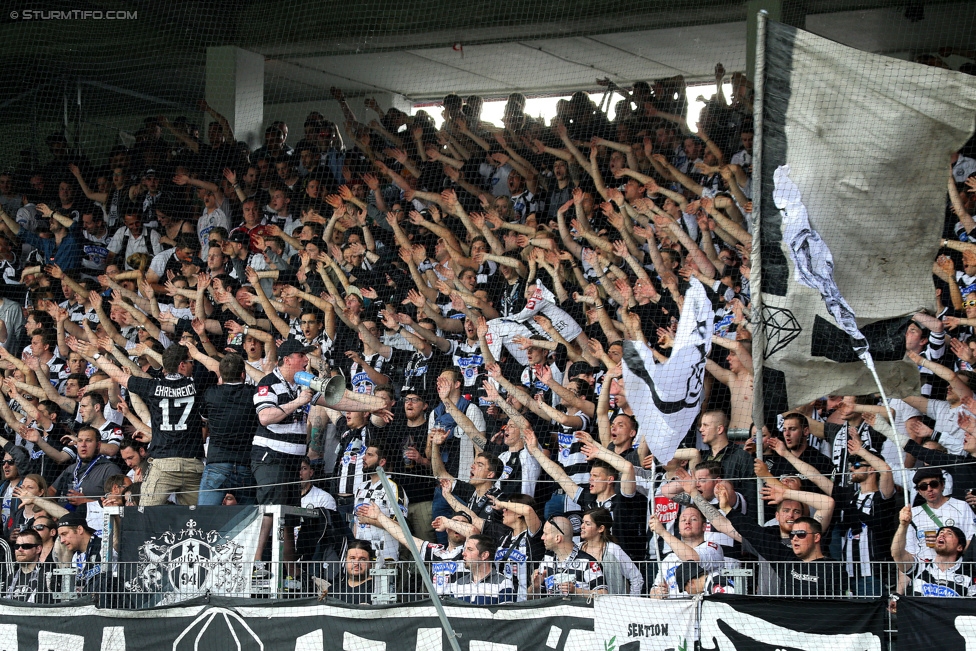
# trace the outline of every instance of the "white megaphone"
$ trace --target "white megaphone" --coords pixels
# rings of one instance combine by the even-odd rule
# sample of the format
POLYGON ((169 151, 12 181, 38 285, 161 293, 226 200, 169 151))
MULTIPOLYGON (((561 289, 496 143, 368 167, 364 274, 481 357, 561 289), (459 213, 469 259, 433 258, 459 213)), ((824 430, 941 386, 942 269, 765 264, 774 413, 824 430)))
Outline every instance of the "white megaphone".
POLYGON ((321 393, 326 403, 326 406, 333 407, 337 405, 343 398, 345 390, 345 378, 338 376, 323 379, 317 377, 311 373, 304 371, 295 372, 294 381, 301 386, 307 387, 313 391, 321 393))

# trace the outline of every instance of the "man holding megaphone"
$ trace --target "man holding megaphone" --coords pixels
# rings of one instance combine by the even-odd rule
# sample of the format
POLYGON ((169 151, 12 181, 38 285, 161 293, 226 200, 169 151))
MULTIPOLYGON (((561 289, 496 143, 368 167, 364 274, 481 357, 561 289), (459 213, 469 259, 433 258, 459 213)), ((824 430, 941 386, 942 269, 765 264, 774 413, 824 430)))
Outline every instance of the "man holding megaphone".
MULTIPOLYGON (((345 389, 345 379, 340 376, 321 380, 306 371, 309 354, 316 346, 305 346, 294 339, 287 339, 278 349, 278 363, 275 369, 261 380, 254 395, 254 402, 260 424, 254 435, 252 447, 251 466, 257 485, 257 500, 259 504, 301 506, 299 475, 301 462, 307 453, 308 443, 306 423, 310 405, 324 406, 340 411, 373 411, 385 407, 382 397, 354 393, 345 389)), ((294 561, 294 553, 292 529, 295 524, 293 517, 285 517, 284 554, 286 561, 294 561)), ((265 517, 254 561, 260 561, 272 524, 271 517, 265 517)))

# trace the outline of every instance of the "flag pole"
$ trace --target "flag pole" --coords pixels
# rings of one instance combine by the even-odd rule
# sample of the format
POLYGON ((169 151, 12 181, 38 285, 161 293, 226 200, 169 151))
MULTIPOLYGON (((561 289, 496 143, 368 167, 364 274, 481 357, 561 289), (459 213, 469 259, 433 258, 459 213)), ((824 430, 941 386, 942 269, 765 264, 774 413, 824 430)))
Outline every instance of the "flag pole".
MULTIPOLYGON (((425 565, 422 557, 414 541, 413 535, 405 518, 398 505, 394 503, 391 510, 404 535, 404 541, 414 559, 417 569, 437 614, 450 647, 454 651, 461 651, 458 641, 459 635, 454 629, 448 618, 438 594, 432 583, 429 569, 425 565)), ((383 468, 377 467, 376 472, 387 495, 392 496, 396 494, 393 489, 383 468)))
POLYGON ((876 370, 873 359, 868 351, 866 359, 862 359, 871 372, 872 375, 880 394, 885 409, 889 424, 892 429, 893 439, 896 446, 900 467, 899 471, 906 505, 911 505, 911 501, 908 486, 908 474, 905 465, 905 461, 904 442, 895 425, 893 416, 888 399, 876 370))
MULTIPOLYGON (((757 30, 755 64, 753 125, 754 129, 752 187, 753 210, 751 216, 753 238, 751 256, 750 277, 751 316, 753 344, 753 420, 756 431, 756 459, 762 460, 762 433, 764 422, 763 378, 762 374, 766 336, 762 321, 761 266, 761 217, 763 182, 762 172, 764 83, 767 11, 759 10, 757 18, 757 30)), ((762 502, 762 480, 756 478, 757 502, 757 521, 760 526, 764 524, 762 502)))

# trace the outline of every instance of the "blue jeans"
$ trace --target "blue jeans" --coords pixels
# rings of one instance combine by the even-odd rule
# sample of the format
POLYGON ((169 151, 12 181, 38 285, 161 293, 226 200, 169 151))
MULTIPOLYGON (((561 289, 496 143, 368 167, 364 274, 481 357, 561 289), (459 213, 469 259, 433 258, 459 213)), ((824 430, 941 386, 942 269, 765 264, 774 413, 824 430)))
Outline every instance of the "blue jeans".
POLYGON ((884 582, 879 577, 866 577, 858 576, 854 582, 853 591, 856 596, 880 596, 884 582))
MULTIPOLYGON (((454 511, 450 507, 442 495, 441 489, 438 485, 434 490, 434 495, 431 510, 432 520, 440 516, 450 519, 454 515, 454 511)), ((448 545, 447 532, 435 532, 435 536, 438 543, 444 545, 448 545)))
POLYGON ((255 480, 249 465, 238 465, 230 463, 208 463, 204 469, 200 484, 200 490, 198 502, 198 506, 216 506, 221 505, 225 494, 230 491, 234 491, 239 505, 250 505, 256 503, 255 492, 255 480))

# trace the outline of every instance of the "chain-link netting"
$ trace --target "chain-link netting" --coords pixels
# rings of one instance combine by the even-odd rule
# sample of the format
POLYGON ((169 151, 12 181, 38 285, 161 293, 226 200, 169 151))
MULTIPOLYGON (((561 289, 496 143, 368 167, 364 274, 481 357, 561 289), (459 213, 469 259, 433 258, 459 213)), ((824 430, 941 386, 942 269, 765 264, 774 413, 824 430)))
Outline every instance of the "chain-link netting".
POLYGON ((970 4, 647 2, 468 4, 430 1, 333 7, 316 2, 5 6, 0 21, 5 50, 0 97, 0 320, 2 496, 0 647, 126 649, 150 612, 160 616, 144 646, 224 648, 228 634, 243 648, 425 648, 685 649, 747 646, 853 648, 927 644, 921 621, 942 619, 964 639, 968 620, 921 597, 974 596, 975 467, 976 153, 971 139, 976 111, 976 10, 970 4), (25 618, 13 600, 43 605, 25 618))

